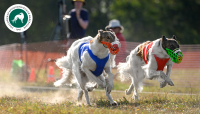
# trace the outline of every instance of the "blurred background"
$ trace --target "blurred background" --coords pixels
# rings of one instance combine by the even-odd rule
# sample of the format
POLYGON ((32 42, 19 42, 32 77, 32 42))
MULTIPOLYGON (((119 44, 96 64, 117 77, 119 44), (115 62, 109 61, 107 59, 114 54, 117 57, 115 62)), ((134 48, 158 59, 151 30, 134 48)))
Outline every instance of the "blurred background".
MULTIPOLYGON (((88 28, 86 32, 87 35, 95 36, 97 34, 97 30, 104 29, 111 19, 118 19, 125 28, 124 32, 124 36, 127 41, 142 42, 148 40, 153 40, 162 36, 160 35, 165 35, 168 37, 172 37, 172 35, 176 35, 181 44, 200 44, 200 33, 199 35, 200 27, 200 17, 199 13, 200 9, 200 0, 169 0, 165 1, 161 0, 106 0, 86 0, 86 5, 83 7, 88 10, 89 14, 89 24, 88 28)), ((15 43, 20 43, 20 38, 19 34, 12 32, 5 26, 4 19, 4 15, 7 8, 14 4, 23 4, 27 6, 32 12, 34 18, 33 22, 31 26, 28 30, 28 37, 27 42, 30 43, 35 42, 48 41, 57 21, 58 9, 58 0, 50 0, 46 1, 36 0, 1 0, 0 9, 1 20, 0 25, 0 32, 1 36, 0 45, 15 43)), ((65 0, 66 8, 67 14, 73 7, 70 0, 65 0)))
MULTIPOLYGON (((127 47, 126 54, 118 55, 124 58, 123 60, 117 60, 117 63, 121 61, 125 61, 125 57, 129 54, 129 52, 142 42, 149 40, 155 40, 163 35, 170 38, 175 34, 181 45, 181 49, 183 53, 183 60, 181 64, 174 64, 172 72, 172 80, 174 80, 176 87, 186 87, 186 91, 190 87, 194 87, 194 91, 198 91, 200 76, 200 62, 199 58, 200 52, 200 17, 199 13, 200 9, 200 0, 166 0, 168 1, 160 0, 85 0, 84 8, 88 10, 89 14, 89 24, 86 32, 86 36, 92 36, 94 37, 99 29, 104 29, 109 23, 110 19, 118 19, 124 27, 123 35, 126 39, 127 47)), ((0 37, 0 78, 4 81, 17 77, 17 80, 24 82, 22 85, 52 86, 52 83, 47 83, 51 76, 56 78, 52 80, 60 79, 62 71, 55 66, 54 60, 65 55, 68 48, 66 46, 67 38, 63 37, 59 34, 57 40, 54 40, 55 34, 55 28, 58 22, 59 8, 59 0, 0 0, 0 37), (24 4, 30 9, 33 15, 33 21, 31 27, 26 32, 26 38, 23 40, 19 33, 14 33, 7 28, 4 22, 4 15, 7 9, 14 4, 24 4), (32 83, 25 83, 27 82, 34 82, 32 83)), ((65 0, 66 10, 66 15, 74 7, 71 2, 71 0, 65 0)), ((115 89, 123 90, 129 86, 125 84, 120 85, 115 83, 115 89)), ((155 81, 146 81, 146 86, 158 86, 159 84, 155 81)), ((117 73, 116 69, 113 69, 114 74, 117 73)), ((180 92, 183 90, 177 89, 176 92, 180 92)), ((117 79, 116 77, 116 82, 121 82, 117 79)))

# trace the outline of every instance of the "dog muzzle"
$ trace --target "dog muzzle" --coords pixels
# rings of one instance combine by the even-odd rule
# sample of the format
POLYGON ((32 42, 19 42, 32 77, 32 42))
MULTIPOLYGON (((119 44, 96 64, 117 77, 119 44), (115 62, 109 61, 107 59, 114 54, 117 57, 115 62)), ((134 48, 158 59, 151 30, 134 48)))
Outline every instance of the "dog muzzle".
POLYGON ((119 49, 118 44, 112 44, 108 42, 101 41, 101 43, 107 46, 111 54, 116 55, 119 51, 119 49))
POLYGON ((166 49, 166 50, 171 59, 174 63, 179 63, 177 64, 181 63, 183 56, 183 55, 180 49, 178 48, 174 49, 173 51, 167 48, 166 49))

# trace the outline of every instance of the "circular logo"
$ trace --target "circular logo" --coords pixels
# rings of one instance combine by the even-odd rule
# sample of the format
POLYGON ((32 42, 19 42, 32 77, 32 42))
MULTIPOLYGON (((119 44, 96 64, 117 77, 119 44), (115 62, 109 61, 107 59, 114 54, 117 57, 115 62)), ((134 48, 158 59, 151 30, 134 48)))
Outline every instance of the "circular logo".
POLYGON ((11 31, 19 33, 19 32, 23 32, 27 30, 31 25, 32 24, 33 18, 32 14, 29 8, 21 4, 16 4, 11 6, 7 9, 7 10, 4 16, 4 20, 6 25, 11 31))

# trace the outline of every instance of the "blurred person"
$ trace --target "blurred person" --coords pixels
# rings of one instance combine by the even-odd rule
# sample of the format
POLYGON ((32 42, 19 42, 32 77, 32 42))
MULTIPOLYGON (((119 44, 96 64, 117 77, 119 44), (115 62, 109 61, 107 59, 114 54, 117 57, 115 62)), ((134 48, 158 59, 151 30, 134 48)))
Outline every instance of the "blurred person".
POLYGON ((67 47, 70 47, 72 43, 76 40, 84 37, 85 35, 86 30, 88 26, 89 20, 89 14, 87 10, 83 8, 82 8, 85 4, 85 0, 72 0, 72 4, 74 5, 74 9, 73 9, 69 11, 69 15, 71 16, 71 32, 68 36, 68 40, 67 47))
POLYGON ((123 35, 122 34, 122 33, 124 29, 125 28, 121 25, 119 20, 115 19, 109 21, 109 25, 106 27, 110 27, 108 28, 112 29, 113 33, 114 31, 121 44, 121 48, 119 53, 118 53, 116 57, 116 61, 117 63, 120 62, 124 62, 126 58, 126 41, 123 35))

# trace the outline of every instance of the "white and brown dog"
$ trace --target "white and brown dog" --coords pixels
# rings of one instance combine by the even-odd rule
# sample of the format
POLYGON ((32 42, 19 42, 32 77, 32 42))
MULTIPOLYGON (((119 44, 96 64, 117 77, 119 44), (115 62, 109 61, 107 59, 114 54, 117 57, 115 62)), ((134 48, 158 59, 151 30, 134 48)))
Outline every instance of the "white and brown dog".
POLYGON ((115 55, 112 54, 117 54, 121 45, 114 32, 113 32, 109 29, 106 28, 106 31, 100 30, 99 30, 97 35, 93 38, 89 36, 78 40, 73 43, 69 49, 66 56, 57 60, 56 65, 60 68, 64 69, 63 77, 59 80, 53 84, 57 87, 63 84, 71 84, 77 82, 80 88, 79 91, 77 100, 80 101, 82 100, 83 91, 85 93, 85 97, 88 105, 90 105, 89 97, 88 95, 88 91, 92 91, 96 86, 97 85, 90 85, 87 83, 91 82, 95 82, 99 87, 105 88, 106 94, 107 97, 111 104, 112 105, 117 105, 117 104, 112 98, 110 94, 111 91, 113 87, 113 75, 110 68, 115 66, 115 60, 114 62, 115 55), (105 78, 103 75, 103 71, 109 75, 105 78), (73 80, 74 78, 75 76, 75 81, 73 80))
POLYGON ((170 78, 170 74, 172 69, 173 62, 179 63, 181 62, 182 58, 182 54, 179 48, 179 44, 176 40, 176 36, 175 37, 174 34, 172 38, 168 39, 164 36, 161 38, 154 41, 148 41, 143 43, 139 45, 133 50, 132 50, 130 54, 127 58, 125 63, 119 63, 118 68, 118 72, 119 70, 121 80, 123 81, 126 79, 131 78, 132 82, 128 89, 125 91, 126 95, 132 94, 131 93, 134 88, 134 91, 133 96, 135 100, 139 100, 138 90, 142 90, 142 83, 143 79, 151 79, 149 80, 155 79, 159 79, 161 83, 160 84, 161 88, 166 86, 166 84, 171 85, 169 86, 174 86, 174 84, 170 78), (167 66, 167 70, 166 75, 163 71, 163 70, 166 65, 167 66), (181 58, 177 61, 178 56, 180 56, 181 58), (176 52, 170 51, 169 53, 169 50, 173 50, 176 52), (176 55, 175 59, 173 57, 176 55))

